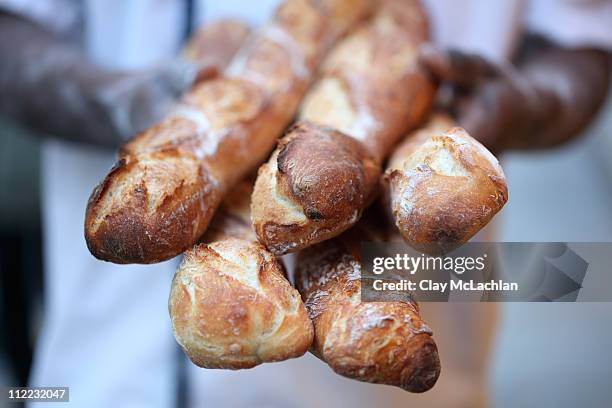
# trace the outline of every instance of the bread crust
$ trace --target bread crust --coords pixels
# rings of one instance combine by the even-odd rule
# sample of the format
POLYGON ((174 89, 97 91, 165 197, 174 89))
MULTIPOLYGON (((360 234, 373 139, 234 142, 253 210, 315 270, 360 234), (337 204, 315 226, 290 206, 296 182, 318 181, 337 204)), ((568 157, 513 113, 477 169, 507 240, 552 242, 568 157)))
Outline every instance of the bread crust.
POLYGON ((223 197, 235 184, 265 159, 276 139, 291 120, 320 60, 328 48, 355 23, 370 12, 371 0, 331 0, 323 3, 313 0, 285 0, 279 7, 271 22, 252 36, 241 48, 223 75, 198 83, 183 97, 178 107, 162 122, 140 133, 121 149, 118 163, 93 192, 86 211, 85 236, 89 250, 97 258, 117 263, 152 263, 171 258, 188 248, 201 237, 223 197))
POLYGON ((289 129, 270 161, 261 167, 253 194, 252 215, 257 235, 265 242, 272 253, 279 255, 335 236, 338 230, 347 229, 361 214, 359 209, 365 207, 373 196, 380 173, 380 168, 359 142, 335 130, 305 122, 301 122, 289 129), (302 243, 296 240, 301 237, 307 237, 302 243))
POLYGON ((169 300, 169 311, 175 337, 193 363, 201 367, 233 369, 250 368, 264 362, 279 361, 303 355, 312 343, 313 327, 298 293, 287 281, 283 267, 265 248, 256 242, 249 220, 249 200, 253 182, 242 182, 226 198, 211 224, 204 241, 185 253, 184 260, 175 273, 169 300))
POLYGON ((433 387, 440 373, 440 363, 436 345, 432 337, 432 331, 420 318, 418 305, 414 301, 362 302, 360 290, 361 266, 358 253, 359 241, 363 239, 374 240, 380 237, 371 234, 373 226, 361 222, 350 230, 335 239, 312 246, 298 254, 296 268, 296 287, 301 294, 315 329, 315 335, 311 351, 330 366, 338 374, 362 381, 397 386, 411 392, 423 392, 433 387))
POLYGON ((458 127, 442 130, 449 120, 434 119, 425 128, 410 135, 391 157, 383 179, 387 206, 397 227, 406 243, 419 250, 432 254, 445 253, 466 242, 492 219, 508 200, 508 191, 504 173, 496 158, 477 141, 468 135, 466 131, 458 127))
POLYGON ((312 325, 296 290, 291 287, 279 262, 258 243, 229 238, 209 244, 201 244, 188 251, 173 280, 169 303, 169 308, 175 337, 193 363, 201 367, 235 369, 250 368, 264 362, 279 361, 304 355, 311 343, 313 334, 312 325))
POLYGON ((188 158, 175 152, 165 151, 161 162, 157 163, 153 170, 139 160, 133 161, 128 157, 119 161, 104 180, 94 191, 89 200, 86 215, 86 231, 96 231, 86 235, 86 242, 90 252, 100 259, 116 263, 151 263, 161 261, 168 258, 179 244, 184 251, 190 246, 189 237, 209 222, 213 212, 200 212, 201 206, 215 205, 220 199, 218 192, 205 186, 211 185, 206 172, 202 169, 195 158, 188 158), (148 189, 151 185, 164 183, 166 178, 181 172, 190 181, 163 185, 163 197, 157 201, 154 194, 150 194, 148 189), (152 209, 151 202, 158 202, 152 209), (104 213, 101 208, 110 209, 104 213), (182 197, 180 201, 173 198, 182 197))
POLYGON ((434 85, 418 67, 416 60, 418 46, 428 38, 427 19, 418 1, 385 0, 373 18, 361 25, 342 41, 336 45, 322 65, 318 79, 305 97, 300 107, 299 124, 286 134, 287 141, 281 142, 259 176, 269 178, 257 182, 253 200, 253 220, 259 240, 275 254, 292 252, 338 235, 356 222, 377 191, 378 180, 371 175, 382 172, 381 165, 383 160, 400 137, 417 124, 428 110, 433 100, 434 85), (345 160, 347 151, 359 151, 362 159, 345 160), (299 189, 295 180, 311 183, 313 188, 299 189), (283 211, 286 206, 303 210, 303 218, 293 211, 283 211))
POLYGON ((201 67, 219 70, 228 65, 235 54, 238 48, 246 39, 251 31, 250 27, 244 22, 234 19, 221 19, 199 27, 189 40, 183 49, 183 57, 189 60, 197 62, 201 67))

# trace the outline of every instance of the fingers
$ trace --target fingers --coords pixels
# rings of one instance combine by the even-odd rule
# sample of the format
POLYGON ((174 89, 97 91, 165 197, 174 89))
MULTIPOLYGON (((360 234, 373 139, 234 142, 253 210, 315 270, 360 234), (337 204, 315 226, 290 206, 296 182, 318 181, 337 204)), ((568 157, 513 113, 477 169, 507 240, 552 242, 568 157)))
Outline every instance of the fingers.
POLYGON ((483 104, 482 100, 473 98, 463 98, 456 101, 456 115, 458 124, 465 129, 477 140, 495 154, 497 152, 497 144, 495 126, 495 118, 483 104))
POLYGON ((531 125, 529 105, 520 90, 516 88, 512 82, 504 81, 488 81, 480 84, 475 88, 471 95, 455 100, 456 116, 459 124, 490 150, 496 154, 520 142, 522 136, 531 133, 529 129, 531 125))
POLYGON ((419 63, 437 79, 442 82, 446 82, 461 87, 471 87, 483 79, 493 77, 499 74, 499 69, 480 56, 461 52, 456 50, 443 50, 437 49, 428 44, 419 49, 419 63))
POLYGON ((455 50, 441 50, 428 45, 421 48, 419 52, 419 63, 439 81, 447 86, 440 89, 446 89, 447 94, 442 107, 456 118, 459 124, 466 129, 478 140, 491 150, 497 152, 504 137, 505 132, 505 126, 510 125, 508 120, 518 108, 515 106, 520 100, 508 74, 508 67, 496 65, 477 55, 465 53, 455 50))

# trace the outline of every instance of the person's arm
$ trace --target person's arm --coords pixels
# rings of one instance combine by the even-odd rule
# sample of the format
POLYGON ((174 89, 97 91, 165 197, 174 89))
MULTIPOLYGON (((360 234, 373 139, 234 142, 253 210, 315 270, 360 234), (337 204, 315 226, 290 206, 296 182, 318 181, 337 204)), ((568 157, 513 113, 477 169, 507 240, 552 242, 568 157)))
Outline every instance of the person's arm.
POLYGON ((421 62, 436 79, 451 86, 452 90, 449 107, 461 125, 490 149, 496 152, 509 149, 540 148, 559 144, 572 138, 588 125, 605 100, 610 78, 610 59, 607 52, 594 49, 571 49, 559 47, 540 39, 528 38, 524 52, 514 65, 493 64, 478 56, 454 51, 441 51, 430 48, 422 49, 421 62))
POLYGON ((76 47, 34 23, 16 16, 0 12, 0 108, 0 112, 37 131, 75 141, 114 147, 161 118, 171 107, 178 96, 196 80, 215 75, 217 71, 227 65, 248 34, 248 26, 233 20, 219 20, 201 29, 191 38, 185 53, 185 59, 176 59, 150 69, 129 72, 108 70, 89 62, 84 54, 76 47))
POLYGON ((174 99, 193 79, 195 71, 184 64, 177 64, 146 72, 132 73, 109 71, 90 63, 78 49, 50 32, 32 22, 10 14, 0 14, 0 78, 0 112, 4 113, 36 131, 76 141, 100 145, 115 146, 138 130, 151 123, 167 110, 174 99))

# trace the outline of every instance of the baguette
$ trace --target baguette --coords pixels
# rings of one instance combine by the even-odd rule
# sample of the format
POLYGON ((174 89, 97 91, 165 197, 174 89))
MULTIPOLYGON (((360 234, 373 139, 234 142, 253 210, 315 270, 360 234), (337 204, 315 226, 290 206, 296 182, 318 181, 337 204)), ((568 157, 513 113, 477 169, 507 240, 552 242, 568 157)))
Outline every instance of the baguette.
POLYGON ((193 363, 201 367, 234 369, 249 368, 264 362, 278 361, 303 355, 312 343, 313 329, 299 294, 287 281, 282 265, 256 241, 249 219, 249 199, 253 183, 243 182, 228 196, 215 216, 205 237, 206 244, 200 244, 186 252, 184 260, 174 275, 169 301, 169 310, 175 337, 193 363))
POLYGON ((197 84, 183 97, 179 106, 162 122, 142 132, 121 149, 119 160, 91 195, 86 211, 85 236, 90 252, 97 258, 117 263, 154 263, 173 257, 190 247, 201 237, 225 194, 239 181, 265 159, 277 138, 293 117, 317 66, 326 51, 337 39, 370 11, 372 0, 285 0, 280 5, 269 24, 257 32, 238 52, 223 75, 197 84))
POLYGON ((290 129, 269 160, 261 169, 255 186, 252 211, 254 224, 259 240, 272 252, 277 255, 295 251, 337 235, 355 223, 376 194, 382 162, 401 136, 418 124, 431 105, 435 86, 417 66, 417 49, 428 37, 427 19, 418 0, 385 0, 374 18, 364 23, 336 46, 324 62, 318 79, 306 96, 300 108, 299 123, 290 129))
POLYGON ((314 325, 315 334, 311 352, 324 361, 338 374, 361 381, 397 386, 411 392, 424 392, 433 387, 440 375, 440 363, 436 344, 432 337, 432 331, 420 318, 418 305, 412 300, 401 301, 361 302, 361 265, 359 259, 359 240, 377 240, 381 238, 380 232, 373 231, 373 223, 367 224, 363 220, 340 237, 313 246, 299 253, 297 257, 295 281, 314 325))
POLYGON ((455 126, 448 117, 435 114, 425 127, 409 135, 391 157, 383 178, 386 205, 405 242, 416 249, 432 254, 445 253, 466 242, 492 219, 508 200, 508 193, 505 175, 496 158, 480 143, 468 135, 466 131, 455 126))
POLYGON ((205 79, 219 74, 221 70, 229 64, 240 46, 246 39, 251 31, 249 26, 240 21, 232 19, 222 19, 200 26, 187 42, 183 49, 182 55, 185 59, 197 62, 200 70, 200 74, 197 81, 205 79))

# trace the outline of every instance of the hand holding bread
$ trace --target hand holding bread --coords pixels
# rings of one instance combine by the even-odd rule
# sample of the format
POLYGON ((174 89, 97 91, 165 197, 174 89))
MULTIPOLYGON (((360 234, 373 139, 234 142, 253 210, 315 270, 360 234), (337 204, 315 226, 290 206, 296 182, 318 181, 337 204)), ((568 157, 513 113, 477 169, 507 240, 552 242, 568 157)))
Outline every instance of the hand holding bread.
POLYGON ((408 295, 404 301, 361 302, 359 240, 387 241, 388 236, 373 219, 358 220, 381 191, 396 226, 407 244, 430 253, 445 252, 467 241, 498 212, 508 199, 504 174, 493 155, 445 116, 433 115, 425 127, 409 134, 428 115, 436 86, 417 64, 418 48, 428 37, 427 19, 418 0, 382 0, 376 9, 371 0, 284 0, 269 23, 244 42, 248 29, 234 22, 200 31, 186 48, 185 55, 202 63, 201 79, 162 122, 140 133, 121 148, 118 162, 91 195, 86 212, 85 235, 89 249, 97 258, 118 263, 154 263, 186 252, 172 282, 169 307, 174 336, 194 364, 207 368, 240 369, 301 356, 309 349, 337 373, 360 381, 397 386, 411 392, 424 392, 434 386, 441 371, 438 351, 430 329, 421 319, 418 306, 408 295), (275 141, 298 112, 298 119, 259 171, 256 182, 239 181, 265 159, 275 141), (298 250, 294 289, 288 281, 282 263, 274 257, 298 250), (391 156, 381 182, 382 165, 401 137, 408 135, 391 156), (374 15, 367 21, 357 24, 374 10, 374 15), (350 35, 333 46, 346 31, 350 35), (307 92, 318 68, 318 78, 307 92))

